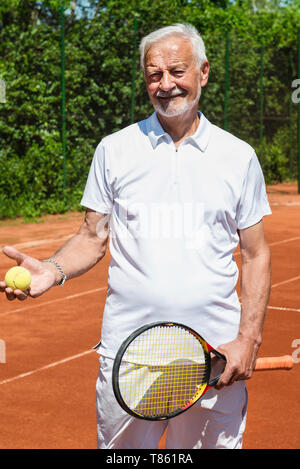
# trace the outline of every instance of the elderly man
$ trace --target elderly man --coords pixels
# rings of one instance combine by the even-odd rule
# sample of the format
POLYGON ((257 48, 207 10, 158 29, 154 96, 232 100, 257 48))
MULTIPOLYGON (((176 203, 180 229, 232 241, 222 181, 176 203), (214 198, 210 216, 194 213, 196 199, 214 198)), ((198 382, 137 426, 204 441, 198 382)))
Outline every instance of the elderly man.
POLYGON ((84 273, 103 258, 110 232, 111 262, 109 272, 108 291, 103 320, 100 353, 100 371, 97 384, 98 439, 100 448, 156 448, 167 425, 166 448, 241 448, 247 409, 247 393, 245 383, 251 376, 262 337, 262 330, 270 286, 270 253, 264 237, 262 217, 270 213, 262 172, 254 151, 248 144, 213 125, 197 110, 202 88, 208 82, 209 66, 203 42, 195 29, 189 25, 176 24, 153 32, 143 39, 140 46, 142 68, 149 97, 156 111, 151 117, 104 138, 96 149, 82 201, 87 210, 81 230, 46 262, 30 258, 10 247, 4 248, 4 253, 31 270, 33 280, 29 292, 13 291, 1 283, 9 299, 24 299, 29 295, 35 297, 63 281, 84 273), (123 411, 114 397, 111 380, 113 360, 122 341, 139 326, 161 320, 181 322, 198 331, 210 343, 226 356, 227 362, 217 387, 209 390, 198 403, 186 412, 168 421, 149 422, 134 418, 123 411), (232 255, 240 241, 242 263, 241 288, 242 309, 235 289, 239 272, 232 255))

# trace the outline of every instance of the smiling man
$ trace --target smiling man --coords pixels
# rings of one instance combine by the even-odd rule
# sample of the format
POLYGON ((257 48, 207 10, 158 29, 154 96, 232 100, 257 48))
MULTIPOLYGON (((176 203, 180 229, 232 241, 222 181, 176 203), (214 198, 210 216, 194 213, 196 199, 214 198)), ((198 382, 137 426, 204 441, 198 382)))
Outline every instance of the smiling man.
POLYGON ((201 87, 206 85, 209 72, 209 64, 205 57, 204 46, 200 38, 198 39, 203 48, 196 54, 191 40, 177 33, 170 36, 166 36, 163 41, 159 41, 159 48, 158 43, 148 42, 146 37, 141 44, 142 60, 141 64, 144 74, 149 97, 158 115, 161 125, 169 133, 177 148, 184 138, 194 134, 199 124, 198 105, 201 94, 201 87))
POLYGON ((82 201, 87 210, 81 230, 44 263, 29 257, 10 247, 3 248, 6 254, 31 271, 32 282, 28 292, 14 291, 1 282, 0 287, 10 300, 39 296, 53 286, 87 271, 104 257, 108 239, 107 220, 110 219, 110 247, 111 259, 108 281, 108 290, 102 325, 100 353, 100 369, 97 386, 98 446, 104 449, 156 448, 163 433, 167 427, 166 448, 241 448, 247 409, 247 393, 245 381, 251 377, 260 345, 271 280, 270 253, 264 235, 262 218, 270 212, 263 175, 254 150, 246 143, 210 123, 198 107, 201 90, 208 82, 209 66, 203 42, 197 31, 191 25, 177 24, 152 32, 140 44, 141 64, 149 97, 156 111, 150 117, 104 138, 97 147, 90 170, 82 201), (197 331, 226 357, 226 367, 216 359, 213 373, 222 373, 217 387, 211 389, 188 411, 168 421, 150 422, 134 418, 123 411, 115 399, 112 387, 112 369, 115 356, 122 342, 138 327, 158 320, 183 323, 197 331), (241 251, 241 306, 236 290, 239 272, 233 255, 239 243, 241 251))

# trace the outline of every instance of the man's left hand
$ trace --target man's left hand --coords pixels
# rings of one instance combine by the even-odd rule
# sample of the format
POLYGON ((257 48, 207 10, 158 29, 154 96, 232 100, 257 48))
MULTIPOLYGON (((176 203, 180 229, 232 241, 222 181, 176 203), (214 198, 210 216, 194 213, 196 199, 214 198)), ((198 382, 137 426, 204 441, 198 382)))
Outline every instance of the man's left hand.
POLYGON ((238 338, 228 343, 221 345, 216 349, 226 357, 226 366, 220 378, 218 383, 215 387, 219 389, 232 384, 237 381, 250 379, 252 375, 256 360, 257 353, 259 348, 255 342, 249 339, 242 338, 238 338))

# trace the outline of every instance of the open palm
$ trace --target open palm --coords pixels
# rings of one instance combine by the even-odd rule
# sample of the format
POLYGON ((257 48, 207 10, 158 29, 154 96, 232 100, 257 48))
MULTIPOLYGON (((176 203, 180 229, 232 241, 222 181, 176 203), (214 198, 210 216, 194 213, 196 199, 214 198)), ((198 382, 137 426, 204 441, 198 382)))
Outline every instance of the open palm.
POLYGON ((30 286, 25 292, 7 287, 5 281, 0 281, 0 291, 5 292, 8 299, 12 300, 16 298, 20 300, 26 299, 28 295, 34 297, 38 297, 55 285, 55 274, 49 265, 32 257, 26 255, 14 248, 6 245, 3 249, 3 253, 17 262, 17 264, 29 270, 32 278, 30 286))

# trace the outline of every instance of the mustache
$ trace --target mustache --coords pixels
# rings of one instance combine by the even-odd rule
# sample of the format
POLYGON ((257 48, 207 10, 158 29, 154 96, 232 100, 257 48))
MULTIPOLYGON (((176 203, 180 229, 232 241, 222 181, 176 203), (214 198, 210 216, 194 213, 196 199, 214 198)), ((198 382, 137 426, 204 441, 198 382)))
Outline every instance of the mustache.
POLYGON ((181 90, 177 88, 176 88, 169 91, 158 90, 158 91, 156 95, 157 98, 167 98, 179 96, 184 94, 183 90, 181 90))

